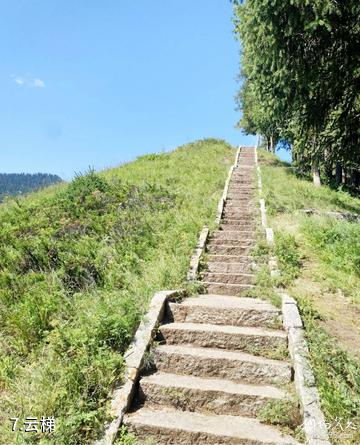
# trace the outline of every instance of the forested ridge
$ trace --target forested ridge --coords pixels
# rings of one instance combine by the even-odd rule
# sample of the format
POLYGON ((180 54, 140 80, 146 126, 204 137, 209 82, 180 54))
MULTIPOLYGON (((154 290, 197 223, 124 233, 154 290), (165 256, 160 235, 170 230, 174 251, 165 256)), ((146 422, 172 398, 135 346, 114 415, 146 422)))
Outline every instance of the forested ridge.
POLYGON ((53 174, 43 173, 30 174, 26 173, 0 173, 0 201, 7 195, 15 195, 27 193, 36 190, 43 188, 55 183, 61 182, 63 180, 58 176, 53 174))
POLYGON ((235 32, 241 43, 241 87, 236 100, 243 114, 239 124, 247 134, 260 134, 267 141, 268 149, 272 151, 279 141, 292 150, 293 158, 297 166, 306 171, 312 170, 315 184, 320 184, 320 177, 331 183, 346 183, 358 187, 360 183, 360 37, 360 3, 356 0, 344 0, 340 2, 333 0, 250 0, 244 1, 233 0, 235 32))

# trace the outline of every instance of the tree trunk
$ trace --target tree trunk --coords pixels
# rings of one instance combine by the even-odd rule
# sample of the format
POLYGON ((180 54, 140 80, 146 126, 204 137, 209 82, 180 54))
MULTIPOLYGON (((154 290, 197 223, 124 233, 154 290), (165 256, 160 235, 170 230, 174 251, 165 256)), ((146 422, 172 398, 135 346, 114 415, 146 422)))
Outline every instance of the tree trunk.
POLYGON ((346 185, 347 181, 347 169, 344 167, 342 170, 342 184, 346 185))
POLYGON ((338 185, 341 184, 342 180, 342 167, 340 163, 338 162, 336 162, 335 171, 336 182, 338 185))
POLYGON ((313 183, 315 187, 321 186, 321 182, 319 168, 318 161, 315 159, 313 159, 311 168, 313 179, 313 183))
POLYGON ((270 137, 270 151, 273 153, 275 153, 273 138, 272 134, 270 137))
POLYGON ((266 137, 267 141, 267 151, 270 152, 271 151, 270 148, 270 139, 267 135, 266 137))
POLYGON ((353 186, 356 188, 358 188, 360 184, 360 172, 358 170, 354 169, 353 172, 353 186))

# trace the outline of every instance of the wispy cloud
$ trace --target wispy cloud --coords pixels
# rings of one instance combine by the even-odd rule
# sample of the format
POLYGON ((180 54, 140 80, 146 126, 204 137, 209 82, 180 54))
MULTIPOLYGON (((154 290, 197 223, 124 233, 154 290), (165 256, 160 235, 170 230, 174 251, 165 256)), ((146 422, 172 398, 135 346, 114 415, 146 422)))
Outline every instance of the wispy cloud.
POLYGON ((44 88, 46 83, 42 80, 38 78, 33 78, 18 76, 13 76, 13 80, 17 85, 26 87, 31 88, 44 88))

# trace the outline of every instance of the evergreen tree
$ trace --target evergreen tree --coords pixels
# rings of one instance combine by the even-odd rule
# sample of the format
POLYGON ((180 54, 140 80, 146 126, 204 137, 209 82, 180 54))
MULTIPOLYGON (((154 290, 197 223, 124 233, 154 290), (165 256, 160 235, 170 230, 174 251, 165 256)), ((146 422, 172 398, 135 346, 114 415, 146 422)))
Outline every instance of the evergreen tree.
POLYGON ((284 138, 292 145, 294 156, 302 167, 312 168, 315 182, 319 183, 318 169, 331 178, 335 164, 359 170, 360 156, 360 2, 353 0, 345 0, 338 2, 331 0, 248 0, 244 2, 234 1, 235 31, 241 41, 242 49, 242 87, 238 97, 244 117, 241 124, 247 132, 259 133, 267 138, 272 134, 274 139, 284 138))

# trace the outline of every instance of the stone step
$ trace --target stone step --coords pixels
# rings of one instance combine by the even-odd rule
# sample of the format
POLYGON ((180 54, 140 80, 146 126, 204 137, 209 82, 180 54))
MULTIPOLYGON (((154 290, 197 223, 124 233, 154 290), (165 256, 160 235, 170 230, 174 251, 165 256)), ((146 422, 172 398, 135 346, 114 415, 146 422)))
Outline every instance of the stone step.
POLYGON ((254 185, 254 181, 252 180, 237 178, 232 177, 230 184, 234 186, 236 186, 248 188, 256 188, 254 185))
POLYGON ((207 257, 207 261, 209 262, 226 263, 253 264, 253 260, 251 256, 245 255, 240 256, 236 255, 226 255, 212 254, 208 254, 207 257))
MULTIPOLYGON (((253 216, 232 217, 230 217, 228 216, 222 219, 222 223, 227 224, 234 225, 248 223, 253 223, 253 225, 256 224, 256 223, 258 219, 256 215, 251 215, 253 216)), ((249 228, 248 230, 253 230, 253 228, 249 228)))
POLYGON ((237 231, 242 231, 251 229, 255 230, 256 226, 257 225, 253 222, 244 222, 233 225, 231 224, 227 224, 226 221, 222 221, 222 223, 220 226, 220 230, 225 232, 228 231, 232 231, 230 232, 237 231))
POLYGON ((206 246, 206 251, 211 254, 216 254, 237 255, 246 255, 250 253, 251 247, 249 246, 242 246, 236 245, 238 246, 220 245, 212 245, 211 242, 206 246))
POLYGON ((236 172, 232 175, 231 180, 230 182, 234 183, 235 182, 247 183, 248 184, 255 185, 255 177, 253 174, 249 174, 249 172, 243 172, 239 171, 241 172, 236 172))
POLYGON ((225 231, 217 230, 213 232, 212 232, 209 238, 211 240, 255 240, 255 238, 254 231, 225 231))
POLYGON ((226 205, 224 209, 225 213, 227 211, 233 212, 235 211, 242 212, 250 214, 255 214, 259 212, 258 207, 257 207, 253 205, 242 205, 238 206, 232 205, 226 205))
POLYGON ((211 377, 228 379, 235 382, 261 384, 282 385, 291 381, 292 372, 290 364, 284 361, 273 360, 236 351, 231 351, 219 349, 195 347, 187 345, 159 345, 154 351, 155 362, 157 370, 165 372, 171 369, 173 373, 185 375, 190 375, 202 377, 211 377))
POLYGON ((227 199, 226 203, 226 207, 243 207, 241 206, 250 207, 256 207, 256 206, 253 201, 247 198, 243 198, 245 199, 227 199))
POLYGON ((239 170, 241 171, 234 171, 231 178, 231 182, 236 181, 240 181, 247 182, 253 184, 255 183, 255 177, 251 172, 247 171, 243 171, 239 170))
POLYGON ((143 408, 133 413, 125 416, 124 422, 129 432, 134 434, 138 440, 157 445, 231 445, 301 445, 292 438, 282 434, 272 426, 262 424, 256 419, 226 415, 212 415, 176 410, 169 408, 157 409, 143 408))
POLYGON ((272 401, 284 400, 286 396, 285 392, 275 387, 263 385, 253 385, 239 384, 228 380, 220 379, 209 379, 198 377, 157 372, 157 373, 144 377, 140 381, 140 402, 144 403, 148 406, 171 406, 174 408, 194 412, 225 415, 256 417, 267 404, 272 401))
POLYGON ((217 295, 205 294, 185 299, 182 303, 169 303, 167 307, 167 314, 168 318, 176 322, 200 323, 221 325, 269 327, 276 327, 281 326, 281 311, 263 299, 245 298, 217 295))
POLYGON ((227 283, 234 284, 254 284, 254 274, 242 273, 218 273, 210 272, 206 271, 201 273, 202 279, 207 282, 227 283))
MULTIPOLYGON (((250 231, 254 231, 257 222, 257 218, 253 217, 248 217, 234 218, 226 217, 221 220, 221 224, 234 226, 239 225, 239 226, 248 224, 249 226, 247 230, 250 231)), ((241 229, 244 230, 246 229, 241 229)))
POLYGON ((230 197, 235 198, 233 197, 240 199, 248 197, 254 198, 256 195, 256 189, 251 189, 251 190, 247 188, 241 188, 241 190, 232 190, 230 184, 227 197, 227 199, 230 195, 230 197))
POLYGON ((255 271, 255 265, 251 263, 244 263, 246 262, 238 263, 234 263, 214 262, 208 262, 205 267, 206 267, 206 271, 210 272, 219 273, 251 273, 255 271))
POLYGON ((257 209, 241 208, 236 207, 230 208, 232 207, 228 207, 224 209, 223 216, 225 218, 235 219, 238 218, 252 218, 256 217, 258 213, 257 209))
POLYGON ((257 355, 265 355, 268 350, 286 350, 287 344, 287 336, 284 331, 274 330, 267 330, 263 328, 253 327, 243 327, 227 325, 218 325, 199 323, 170 323, 159 327, 161 335, 166 344, 176 345, 187 344, 198 347, 227 349, 230 350, 242 351, 257 355))
POLYGON ((214 294, 234 296, 238 296, 248 291, 254 287, 253 285, 245 284, 228 284, 216 282, 207 282, 203 281, 202 284, 204 288, 210 294, 214 294))
POLYGON ((256 240, 240 238, 242 239, 226 239, 228 238, 215 239, 211 238, 208 243, 208 245, 216 246, 217 245, 222 245, 227 246, 225 245, 236 246, 253 246, 255 245, 255 241, 256 240))
POLYGON ((240 190, 241 191, 247 191, 251 192, 257 190, 257 187, 255 186, 246 185, 242 185, 230 182, 230 184, 228 190, 229 192, 234 191, 240 190))
POLYGON ((235 210, 242 211, 248 213, 257 213, 258 211, 258 207, 254 205, 248 204, 250 203, 246 203, 235 205, 236 204, 236 201, 234 205, 234 201, 229 202, 231 203, 226 203, 225 206, 224 211, 229 210, 233 211, 235 210))
POLYGON ((258 205, 253 203, 247 199, 245 200, 234 199, 230 200, 227 200, 226 202, 226 206, 229 210, 229 208, 239 207, 243 209, 244 210, 252 211, 253 210, 258 210, 258 205))
POLYGON ((254 193, 242 192, 236 191, 238 192, 228 192, 227 196, 227 200, 237 200, 242 199, 253 200, 256 198, 256 194, 254 193))

